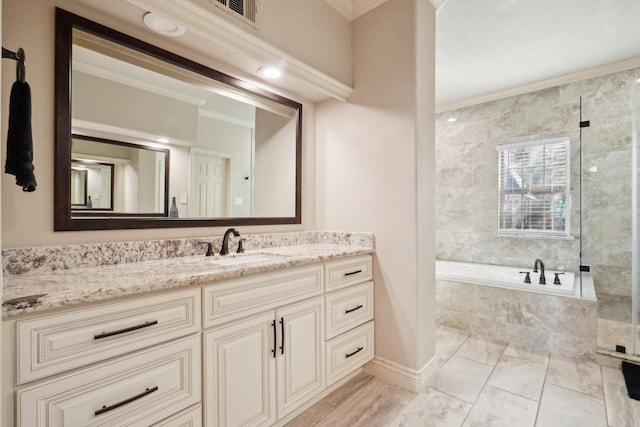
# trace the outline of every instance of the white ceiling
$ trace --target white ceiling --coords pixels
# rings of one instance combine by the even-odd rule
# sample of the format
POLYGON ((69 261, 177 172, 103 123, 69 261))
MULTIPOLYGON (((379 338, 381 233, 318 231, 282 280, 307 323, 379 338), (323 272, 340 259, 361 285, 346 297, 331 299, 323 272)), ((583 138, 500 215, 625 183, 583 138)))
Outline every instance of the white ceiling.
POLYGON ((436 75, 437 105, 441 106, 460 104, 471 98, 491 98, 490 94, 618 62, 640 57, 640 0, 446 0, 437 12, 436 75))
MULTIPOLYGON (((619 67, 640 66, 640 0, 430 0, 437 9, 436 40, 436 102, 441 110, 499 97, 512 89, 547 81, 549 86, 571 80, 573 73, 589 70, 594 74, 615 71, 615 66, 599 70, 592 69, 638 57, 639 61, 629 61, 619 67)), ((325 0, 351 21, 381 4, 386 0, 325 0)))

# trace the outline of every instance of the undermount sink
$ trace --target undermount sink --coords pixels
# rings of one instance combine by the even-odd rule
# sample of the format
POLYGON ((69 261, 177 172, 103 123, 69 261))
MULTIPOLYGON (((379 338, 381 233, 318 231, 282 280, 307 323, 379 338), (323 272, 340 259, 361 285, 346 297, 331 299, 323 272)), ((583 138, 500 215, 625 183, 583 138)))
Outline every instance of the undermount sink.
POLYGON ((232 266, 245 264, 249 264, 267 261, 274 259, 274 257, 269 255, 259 254, 253 254, 249 255, 240 255, 226 258, 222 258, 206 260, 207 264, 217 265, 222 266, 232 266))

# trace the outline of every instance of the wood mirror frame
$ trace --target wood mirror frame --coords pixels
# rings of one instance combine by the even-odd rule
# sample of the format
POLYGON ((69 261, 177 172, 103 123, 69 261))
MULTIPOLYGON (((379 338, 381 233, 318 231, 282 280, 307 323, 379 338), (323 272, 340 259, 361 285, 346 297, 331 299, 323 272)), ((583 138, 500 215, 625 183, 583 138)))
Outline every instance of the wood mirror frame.
POLYGON ((301 206, 302 146, 301 139, 302 105, 296 102, 165 50, 56 7, 55 62, 55 108, 54 197, 54 231, 89 230, 112 230, 116 229, 202 227, 253 225, 301 224, 301 206), (295 110, 295 165, 295 215, 290 217, 239 217, 189 218, 147 217, 124 214, 120 215, 80 216, 71 213, 71 168, 72 107, 71 102, 72 46, 74 29, 81 30, 179 67, 228 85, 236 90, 240 90, 253 97, 257 97, 281 104, 295 110))

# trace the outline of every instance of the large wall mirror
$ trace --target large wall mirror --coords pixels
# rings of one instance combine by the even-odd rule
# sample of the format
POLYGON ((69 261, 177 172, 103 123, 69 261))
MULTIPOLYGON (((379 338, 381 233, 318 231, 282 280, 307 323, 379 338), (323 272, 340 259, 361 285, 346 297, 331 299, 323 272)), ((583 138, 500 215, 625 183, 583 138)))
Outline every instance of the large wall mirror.
POLYGON ((297 103, 68 12, 56 9, 56 129, 54 226, 56 231, 73 230, 274 224, 299 224, 301 220, 301 105, 297 103), (169 205, 176 203, 179 218, 169 218, 169 205))

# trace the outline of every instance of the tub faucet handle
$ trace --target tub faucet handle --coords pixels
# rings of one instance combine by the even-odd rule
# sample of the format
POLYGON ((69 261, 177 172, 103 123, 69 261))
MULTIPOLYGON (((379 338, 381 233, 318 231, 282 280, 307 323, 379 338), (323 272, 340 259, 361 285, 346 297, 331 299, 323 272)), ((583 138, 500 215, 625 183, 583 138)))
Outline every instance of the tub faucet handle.
POLYGON ((561 285, 561 281, 560 280, 559 275, 564 274, 566 274, 563 272, 556 272, 555 275, 554 281, 554 285, 561 285))
POLYGON ((525 274, 524 281, 524 283, 529 284, 531 283, 530 274, 530 272, 526 271, 520 271, 520 274, 525 274))

